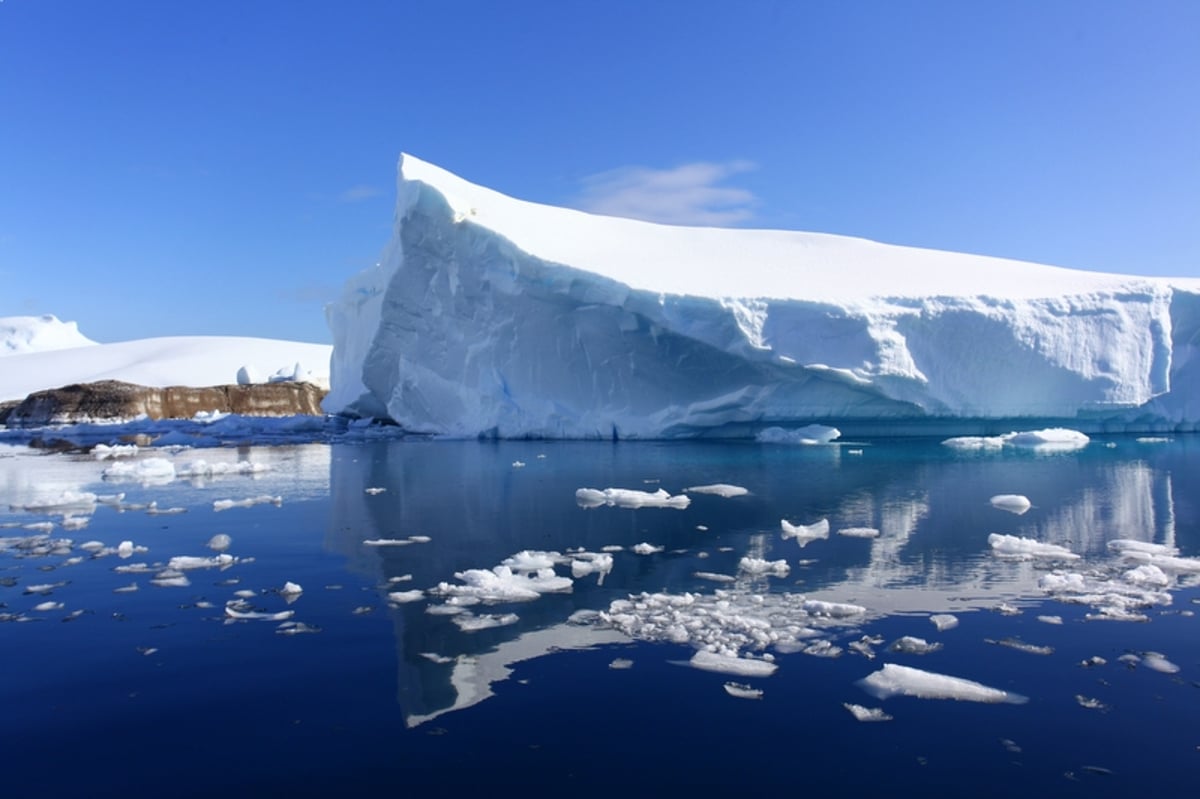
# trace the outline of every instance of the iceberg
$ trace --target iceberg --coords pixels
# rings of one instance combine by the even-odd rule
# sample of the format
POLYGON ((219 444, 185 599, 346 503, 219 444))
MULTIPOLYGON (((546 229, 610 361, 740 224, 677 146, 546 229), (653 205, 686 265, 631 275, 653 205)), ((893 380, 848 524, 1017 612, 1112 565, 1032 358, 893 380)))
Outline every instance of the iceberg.
POLYGON ((1081 271, 997 258, 884 244, 845 236, 787 231, 676 227, 596 215, 518 200, 474 184, 409 155, 401 155, 393 235, 378 264, 349 279, 339 300, 326 309, 335 347, 325 412, 391 421, 410 433, 450 437, 645 438, 754 437, 771 428, 887 433, 944 431, 957 434, 1006 432, 1021 420, 1048 421, 1082 431, 1195 430, 1200 412, 1200 279, 1143 278, 1081 271))

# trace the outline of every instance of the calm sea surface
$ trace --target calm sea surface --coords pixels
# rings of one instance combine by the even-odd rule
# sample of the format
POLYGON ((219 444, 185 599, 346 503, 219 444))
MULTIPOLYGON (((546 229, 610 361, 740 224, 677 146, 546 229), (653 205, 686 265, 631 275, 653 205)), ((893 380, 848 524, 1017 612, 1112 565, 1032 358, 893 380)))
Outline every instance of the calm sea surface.
POLYGON ((199 477, 103 479, 114 462, 9 449, 0 456, 0 680, 2 787, 4 796, 334 796, 470 789, 493 794, 763 796, 1064 796, 1193 795, 1200 770, 1200 630, 1196 619, 1200 547, 1200 440, 1144 441, 1114 436, 1075 452, 957 451, 933 441, 870 441, 806 447, 755 444, 399 442, 139 453, 199 472, 250 461, 260 472, 199 477), (872 693, 859 682, 888 664, 970 680, 1004 693, 995 703, 872 693), (581 507, 576 490, 618 488, 675 495, 714 483, 744 487, 740 497, 690 491, 688 507, 581 507), (1001 558, 988 543, 991 533, 1059 546, 1080 557, 1001 558), (706 644, 740 657, 716 671, 697 668, 692 656, 706 644), (529 599, 471 602, 530 584, 552 588, 529 599), (825 538, 784 537, 780 520, 796 525, 829 525, 825 538), (1033 506, 1020 515, 992 505, 993 495, 1024 494, 1033 506), (217 558, 207 544, 218 533, 231 537, 222 562, 171 561, 172 557, 217 558), (922 639, 933 651, 921 654, 892 647, 903 635, 922 639), (846 704, 881 710, 890 721, 858 721, 846 704), (106 502, 60 506, 84 491, 106 502), (1072 597, 1046 590, 1074 579, 1072 597), (1120 539, 1162 545, 1131 551, 1120 539), (941 614, 958 620, 940 629, 929 617, 941 614), (521 566, 541 559, 541 577, 521 566))

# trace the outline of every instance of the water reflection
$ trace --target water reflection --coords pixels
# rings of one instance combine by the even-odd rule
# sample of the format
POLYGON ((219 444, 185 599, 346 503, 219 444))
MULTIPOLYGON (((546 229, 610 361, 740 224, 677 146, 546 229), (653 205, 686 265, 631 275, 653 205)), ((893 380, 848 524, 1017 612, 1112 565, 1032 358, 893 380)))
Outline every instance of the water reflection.
POLYGON ((389 590, 389 580, 404 578, 403 588, 429 588, 467 569, 489 569, 519 551, 623 548, 602 584, 594 575, 578 579, 570 593, 545 595, 533 602, 496 605, 481 612, 516 613, 520 620, 510 626, 470 633, 426 610, 436 599, 392 608, 398 659, 398 700, 410 726, 485 699, 516 662, 554 651, 625 640, 612 630, 571 621, 579 611, 605 611, 613 601, 645 591, 712 593, 722 587, 742 592, 802 592, 809 598, 864 605, 870 618, 888 614, 956 612, 1044 598, 1037 584, 1045 565, 994 558, 987 535, 998 532, 1063 545, 1092 562, 1112 560, 1107 541, 1129 539, 1194 549, 1195 513, 1176 504, 1175 479, 1195 460, 1187 445, 1139 447, 1132 442, 1049 456, 1025 452, 959 453, 930 442, 852 445, 861 455, 840 447, 542 442, 382 442, 333 447, 330 472, 331 514, 326 545, 389 590), (749 496, 728 498, 696 493, 688 508, 580 508, 575 489, 615 487, 677 494, 688 486, 720 482, 747 487, 749 496), (804 525, 828 518, 832 534, 801 547, 780 535, 780 519, 804 525), (739 573, 738 562, 745 556, 790 563, 786 579, 739 573), (1034 506, 1020 517, 990 506, 996 494, 1025 494, 1034 506), (363 540, 429 536, 430 543, 400 547, 366 547, 363 540), (840 537, 838 529, 872 527, 880 533, 873 539, 840 537), (728 574, 735 582, 717 587, 696 572, 728 574), (631 551, 640 542, 664 549, 644 557, 631 551))

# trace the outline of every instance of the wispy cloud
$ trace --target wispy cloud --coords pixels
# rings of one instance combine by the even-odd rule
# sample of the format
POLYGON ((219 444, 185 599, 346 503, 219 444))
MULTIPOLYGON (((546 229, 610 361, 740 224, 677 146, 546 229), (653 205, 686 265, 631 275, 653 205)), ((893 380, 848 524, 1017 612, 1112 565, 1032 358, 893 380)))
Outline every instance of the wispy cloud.
POLYGON ((368 185, 356 185, 339 193, 337 196, 338 201, 342 203, 352 203, 359 202, 379 196, 382 192, 379 188, 368 185))
POLYGON ((588 176, 582 180, 583 191, 576 203, 580 209, 597 213, 671 224, 718 226, 732 225, 751 218, 757 201, 753 193, 745 189, 718 185, 731 176, 754 169, 756 164, 746 161, 732 161, 723 163, 699 162, 685 164, 669 169, 654 169, 643 167, 623 167, 588 176))

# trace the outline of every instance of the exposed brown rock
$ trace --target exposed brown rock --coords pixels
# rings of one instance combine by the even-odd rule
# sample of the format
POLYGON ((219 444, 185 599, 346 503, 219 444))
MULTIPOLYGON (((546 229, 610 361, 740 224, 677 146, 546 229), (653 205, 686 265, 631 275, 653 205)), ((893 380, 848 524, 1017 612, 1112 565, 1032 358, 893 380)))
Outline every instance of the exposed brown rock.
POLYGON ((163 388, 149 387, 118 381, 100 381, 93 383, 72 385, 33 393, 9 411, 4 423, 12 427, 28 427, 88 420, 128 419, 144 414, 152 419, 191 418, 198 412, 217 412, 256 416, 322 415, 320 403, 327 391, 310 383, 286 382, 246 385, 226 385, 196 388, 177 386, 163 388))

